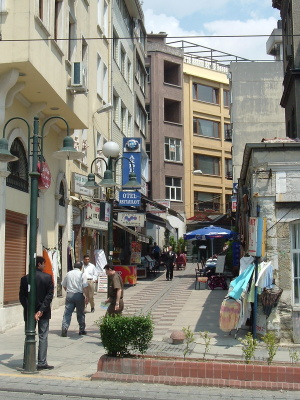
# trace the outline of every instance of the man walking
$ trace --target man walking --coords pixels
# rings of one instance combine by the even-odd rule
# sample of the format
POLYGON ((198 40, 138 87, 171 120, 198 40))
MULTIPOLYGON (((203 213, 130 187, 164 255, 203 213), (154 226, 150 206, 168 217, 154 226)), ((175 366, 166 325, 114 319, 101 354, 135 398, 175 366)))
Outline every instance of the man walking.
MULTIPOLYGON (((37 370, 52 369, 55 367, 48 365, 47 360, 48 339, 49 327, 49 321, 51 318, 51 304, 54 292, 54 287, 52 277, 48 274, 43 272, 45 267, 45 259, 40 256, 36 256, 36 293, 35 316, 38 326, 39 343, 38 348, 38 359, 37 370)), ((20 283, 19 299, 24 309, 25 331, 27 328, 28 293, 29 289, 29 275, 22 277, 20 283)))
POLYGON ((124 308, 123 295, 123 283, 122 279, 119 274, 115 271, 113 266, 106 265, 104 268, 106 272, 108 279, 108 297, 105 303, 109 303, 109 306, 107 310, 107 314, 112 315, 121 314, 124 308))
POLYGON ((94 295, 95 286, 94 285, 96 281, 97 283, 98 277, 98 272, 94 264, 90 263, 90 259, 88 255, 84 255, 83 262, 84 272, 87 278, 88 284, 89 301, 91 306, 91 310, 92 314, 95 310, 94 295))
POLYGON ((168 250, 166 253, 166 278, 168 281, 173 279, 173 272, 176 259, 176 255, 174 251, 173 253, 172 246, 169 246, 168 250))
POLYGON ((74 269, 68 272, 62 282, 62 285, 67 292, 65 304, 65 309, 62 322, 62 331, 61 336, 66 337, 69 326, 71 322, 72 314, 76 307, 77 320, 79 325, 79 335, 86 335, 85 324, 85 315, 84 311, 85 307, 89 300, 88 293, 88 284, 86 276, 82 271, 82 262, 76 262, 74 265, 74 269))

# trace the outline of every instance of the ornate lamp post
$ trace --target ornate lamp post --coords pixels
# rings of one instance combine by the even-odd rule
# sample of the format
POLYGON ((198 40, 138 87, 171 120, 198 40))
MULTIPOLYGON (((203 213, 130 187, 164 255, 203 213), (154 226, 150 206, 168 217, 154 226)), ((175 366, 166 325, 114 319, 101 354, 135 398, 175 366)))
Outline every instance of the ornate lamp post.
MULTIPOLYGON (((113 141, 109 141, 104 144, 102 149, 103 155, 109 160, 107 161, 100 157, 94 159, 91 164, 91 172, 88 176, 88 180, 83 186, 90 189, 95 189, 100 186, 108 188, 114 188, 117 184, 114 180, 113 175, 114 177, 117 162, 123 159, 127 159, 129 163, 133 166, 132 161, 128 158, 123 156, 119 156, 120 150, 119 145, 113 141), (104 161, 106 165, 106 169, 104 173, 104 177, 98 185, 95 181, 95 176, 92 172, 92 168, 95 161, 99 159, 104 161)), ((111 267, 113 260, 113 252, 114 248, 113 237, 113 211, 114 193, 112 190, 107 193, 110 205, 110 218, 108 224, 108 263, 111 267)), ((135 172, 131 172, 129 175, 129 181, 122 187, 125 189, 132 190, 140 188, 141 184, 137 181, 135 172)))
POLYGON ((54 157, 71 160, 82 158, 84 154, 77 151, 74 147, 74 141, 69 135, 69 127, 67 121, 63 118, 59 116, 54 116, 49 118, 43 123, 40 136, 39 134, 39 118, 34 116, 33 128, 33 132, 31 137, 31 129, 29 124, 23 117, 13 117, 6 122, 3 128, 3 137, 0 141, 0 161, 9 162, 19 159, 9 152, 8 147, 8 143, 5 137, 6 126, 13 120, 22 120, 27 125, 28 133, 28 150, 29 154, 32 158, 31 169, 29 173, 31 185, 30 186, 30 215, 29 238, 29 282, 28 301, 25 345, 24 350, 24 363, 25 361, 24 373, 32 373, 36 372, 36 342, 35 337, 36 333, 35 329, 36 323, 34 318, 36 298, 36 282, 35 278, 36 262, 37 228, 37 214, 38 192, 38 179, 40 175, 38 171, 38 160, 44 161, 43 150, 44 128, 47 122, 52 119, 60 119, 67 125, 67 137, 64 138, 62 149, 54 153, 54 157))

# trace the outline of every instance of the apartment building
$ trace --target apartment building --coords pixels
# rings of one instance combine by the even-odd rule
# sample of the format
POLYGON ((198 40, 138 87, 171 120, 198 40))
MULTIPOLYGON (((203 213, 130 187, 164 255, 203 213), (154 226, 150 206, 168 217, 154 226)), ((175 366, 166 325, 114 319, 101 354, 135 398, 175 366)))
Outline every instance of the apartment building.
MULTIPOLYGON (((160 212, 157 214, 169 222, 168 227, 173 237, 181 237, 185 231, 184 216, 184 205, 186 200, 184 186, 184 109, 183 86, 183 51, 174 47, 166 45, 166 33, 162 32, 158 34, 147 34, 147 52, 146 67, 148 71, 148 86, 146 104, 148 115, 148 124, 149 134, 147 142, 147 151, 150 161, 150 182, 148 195, 155 201, 165 205, 169 210, 169 214, 160 212), (172 216, 171 211, 175 211, 172 216)), ((151 235, 160 245, 164 244, 164 224, 152 218, 148 223, 148 228, 151 235)))
POLYGON ((232 171, 230 111, 230 96, 228 74, 228 67, 206 59, 202 60, 185 54, 183 67, 184 81, 184 154, 185 166, 184 170, 185 176, 185 210, 187 219, 193 217, 197 220, 197 215, 225 214, 230 206, 232 190, 232 171))
MULTIPOLYGON (((67 273, 70 250, 76 243, 81 246, 76 256, 81 257, 80 251, 84 248, 83 233, 99 233, 102 229, 84 226, 86 205, 93 195, 81 187, 87 178, 91 164, 103 142, 109 138, 110 113, 100 112, 111 101, 110 82, 110 31, 111 27, 110 2, 106 1, 91 2, 84 0, 75 2, 67 1, 28 0, 24 2, 1 2, 0 9, 1 49, 0 78, 0 129, 12 117, 4 132, 11 152, 18 157, 18 161, 11 163, 0 162, 0 186, 1 190, 0 215, 0 245, 2 250, 0 256, 0 332, 18 323, 22 314, 18 298, 20 278, 28 271, 30 196, 30 181, 29 174, 32 162, 32 143, 30 139, 34 117, 38 117, 40 123, 39 136, 43 135, 43 154, 51 173, 51 187, 40 189, 38 198, 37 253, 42 255, 45 250, 53 260, 55 291, 54 307, 62 302, 61 278, 67 273), (80 161, 64 161, 53 158, 53 153, 62 147, 64 137, 68 134, 73 138, 77 149, 84 154, 80 161), (58 115, 64 119, 50 118, 58 115)), ((105 235, 104 226, 101 234, 105 235)))

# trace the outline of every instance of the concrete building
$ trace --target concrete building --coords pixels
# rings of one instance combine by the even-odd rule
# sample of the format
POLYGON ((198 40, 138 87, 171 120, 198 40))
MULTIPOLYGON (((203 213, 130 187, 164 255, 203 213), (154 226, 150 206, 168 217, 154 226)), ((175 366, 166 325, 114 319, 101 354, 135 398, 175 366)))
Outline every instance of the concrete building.
POLYGON ((259 296, 258 323, 259 330, 256 332, 263 334, 268 331, 274 331, 277 337, 283 342, 291 342, 300 343, 299 325, 300 321, 300 292, 299 288, 300 274, 300 265, 299 261, 300 247, 299 241, 300 223, 299 217, 300 207, 300 167, 299 158, 300 144, 288 139, 283 140, 272 140, 262 143, 246 143, 239 183, 239 214, 238 222, 240 238, 244 254, 249 251, 249 217, 261 217, 266 218, 266 230, 265 234, 266 254, 264 259, 271 263, 273 267, 275 282, 283 291, 277 308, 274 308, 268 319, 263 312, 261 302, 261 296, 259 296))
POLYGON ((246 143, 260 142, 264 138, 268 139, 278 137, 278 138, 285 137, 284 111, 280 105, 280 100, 282 93, 282 61, 276 61, 272 62, 231 62, 230 67, 230 80, 231 102, 230 114, 232 139, 233 182, 237 182, 240 172, 242 164, 244 150, 246 143))
MULTIPOLYGON (((148 121, 149 137, 147 141, 147 150, 150 160, 150 174, 149 197, 156 201, 161 202, 169 208, 181 215, 180 219, 170 214, 160 213, 159 215, 167 218, 172 227, 171 233, 176 239, 182 236, 185 231, 184 216, 184 205, 186 201, 184 187, 184 113, 183 80, 183 52, 179 49, 166 45, 166 33, 162 32, 158 34, 148 34, 147 39, 147 53, 146 66, 148 70, 148 86, 146 102, 148 114, 148 121)), ((156 230, 154 220, 148 222, 149 233, 160 245, 164 244, 164 231, 156 230)))
POLYGON ((282 22, 283 57, 283 71, 284 77, 283 84, 284 88, 281 100, 281 106, 285 109, 286 135, 291 138, 300 138, 299 104, 300 96, 300 55, 298 49, 299 49, 300 39, 299 35, 300 29, 299 20, 300 22, 300 5, 298 0, 273 0, 272 3, 273 7, 279 9, 280 11, 282 22))

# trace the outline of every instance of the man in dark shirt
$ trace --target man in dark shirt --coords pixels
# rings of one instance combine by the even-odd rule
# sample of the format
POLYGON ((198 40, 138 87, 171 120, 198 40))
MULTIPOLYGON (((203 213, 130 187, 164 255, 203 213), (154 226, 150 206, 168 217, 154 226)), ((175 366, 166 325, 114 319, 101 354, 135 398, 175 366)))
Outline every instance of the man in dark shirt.
MULTIPOLYGON (((38 352, 38 359, 37 370, 49 369, 53 369, 53 366, 48 365, 47 360, 48 339, 49 327, 49 321, 51 318, 51 304, 54 292, 54 287, 52 277, 48 274, 43 272, 45 265, 45 259, 40 256, 36 256, 36 295, 35 316, 38 326, 39 341, 38 352)), ((28 298, 29 278, 29 274, 21 278, 19 295, 19 299, 24 309, 25 330, 27 323, 28 298)))
POLYGON ((172 246, 169 246, 168 250, 166 253, 166 263, 165 261, 166 267, 166 278, 168 281, 173 279, 173 272, 176 259, 176 255, 172 248, 172 246))
POLYGON ((106 272, 108 279, 108 298, 105 302, 106 304, 109 303, 109 306, 107 310, 107 314, 111 315, 120 314, 122 313, 124 307, 123 296, 123 283, 122 279, 119 274, 115 271, 113 266, 106 265, 104 268, 106 272))

